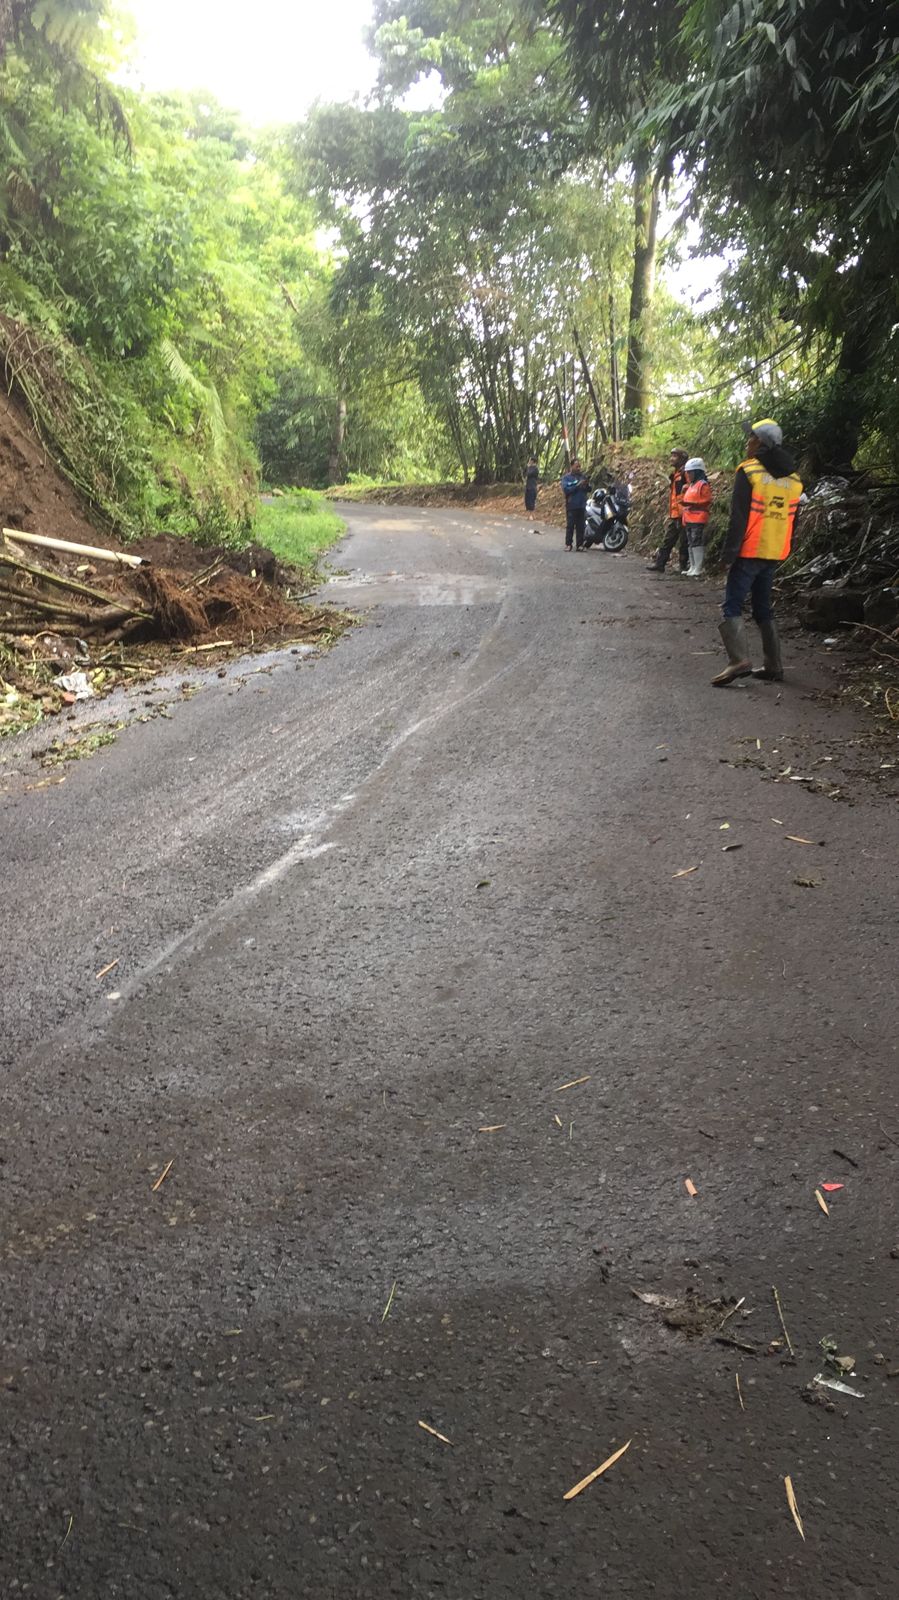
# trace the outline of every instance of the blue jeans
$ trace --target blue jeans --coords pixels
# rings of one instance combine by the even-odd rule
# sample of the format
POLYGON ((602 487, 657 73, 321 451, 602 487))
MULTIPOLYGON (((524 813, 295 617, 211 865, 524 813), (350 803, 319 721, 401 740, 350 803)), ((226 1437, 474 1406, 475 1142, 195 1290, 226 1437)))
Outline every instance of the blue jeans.
POLYGON ((754 621, 759 625, 769 622, 772 617, 771 593, 775 574, 780 562, 776 560, 738 557, 730 567, 727 575, 725 595, 722 610, 725 618, 740 618, 747 597, 751 594, 751 608, 754 621))

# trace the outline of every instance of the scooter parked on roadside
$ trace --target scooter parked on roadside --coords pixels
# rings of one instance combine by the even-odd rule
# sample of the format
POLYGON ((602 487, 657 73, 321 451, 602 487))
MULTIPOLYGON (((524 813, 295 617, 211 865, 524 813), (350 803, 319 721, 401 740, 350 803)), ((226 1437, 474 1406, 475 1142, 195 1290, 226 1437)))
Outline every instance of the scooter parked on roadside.
POLYGON ((625 483, 612 483, 609 487, 598 487, 591 496, 586 509, 586 528, 584 546, 589 549, 595 545, 613 553, 623 551, 629 538, 628 519, 631 495, 629 485, 625 483))

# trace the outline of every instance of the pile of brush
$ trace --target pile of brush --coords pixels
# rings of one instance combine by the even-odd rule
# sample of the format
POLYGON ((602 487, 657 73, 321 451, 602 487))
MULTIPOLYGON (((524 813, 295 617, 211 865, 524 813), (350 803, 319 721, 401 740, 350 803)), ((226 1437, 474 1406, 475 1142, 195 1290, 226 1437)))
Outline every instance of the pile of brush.
POLYGON ((104 641, 193 641, 214 636, 223 625, 245 637, 286 626, 295 615, 279 592, 254 576, 235 573, 221 552, 203 569, 189 573, 156 566, 129 552, 84 545, 4 528, 0 548, 0 632, 16 637, 44 630, 104 641), (97 578, 100 567, 109 575, 97 578))

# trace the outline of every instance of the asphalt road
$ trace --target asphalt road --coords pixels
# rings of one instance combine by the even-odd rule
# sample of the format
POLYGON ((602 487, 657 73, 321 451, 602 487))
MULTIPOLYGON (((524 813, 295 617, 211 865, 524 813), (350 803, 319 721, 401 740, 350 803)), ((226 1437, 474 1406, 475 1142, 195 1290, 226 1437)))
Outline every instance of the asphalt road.
POLYGON ((882 785, 896 746, 870 744, 863 714, 827 708, 821 647, 787 637, 789 683, 711 690, 718 652, 714 590, 645 574, 636 556, 564 555, 559 536, 507 518, 355 508, 330 593, 365 617, 327 656, 243 662, 68 770, 64 784, 39 790, 7 763, 2 804, 2 1260, 0 1594, 52 1600, 318 1600, 708 1597, 834 1600, 893 1596, 899 1546, 894 1479, 899 1434, 896 816, 882 785), (821 1339, 855 1359, 854 1396, 805 1388, 826 1366, 821 1339), (563 1493, 628 1442, 609 1472, 569 1502, 563 1493), (787 1507, 789 1475, 804 1525, 804 1542, 787 1507), (795 1354, 783 1347, 774 1284, 795 1354))

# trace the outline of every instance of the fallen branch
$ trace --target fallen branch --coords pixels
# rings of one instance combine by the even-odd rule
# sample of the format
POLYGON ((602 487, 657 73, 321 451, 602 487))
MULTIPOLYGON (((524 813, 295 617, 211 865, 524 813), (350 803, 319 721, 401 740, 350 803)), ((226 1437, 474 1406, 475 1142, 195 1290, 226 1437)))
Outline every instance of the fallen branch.
MULTIPOLYGON (((105 605, 110 605, 115 603, 110 596, 78 582, 42 568, 32 566, 0 549, 0 566, 6 566, 23 573, 42 582, 48 583, 69 592, 79 594, 105 605)), ((132 614, 135 608, 131 606, 132 614)))

